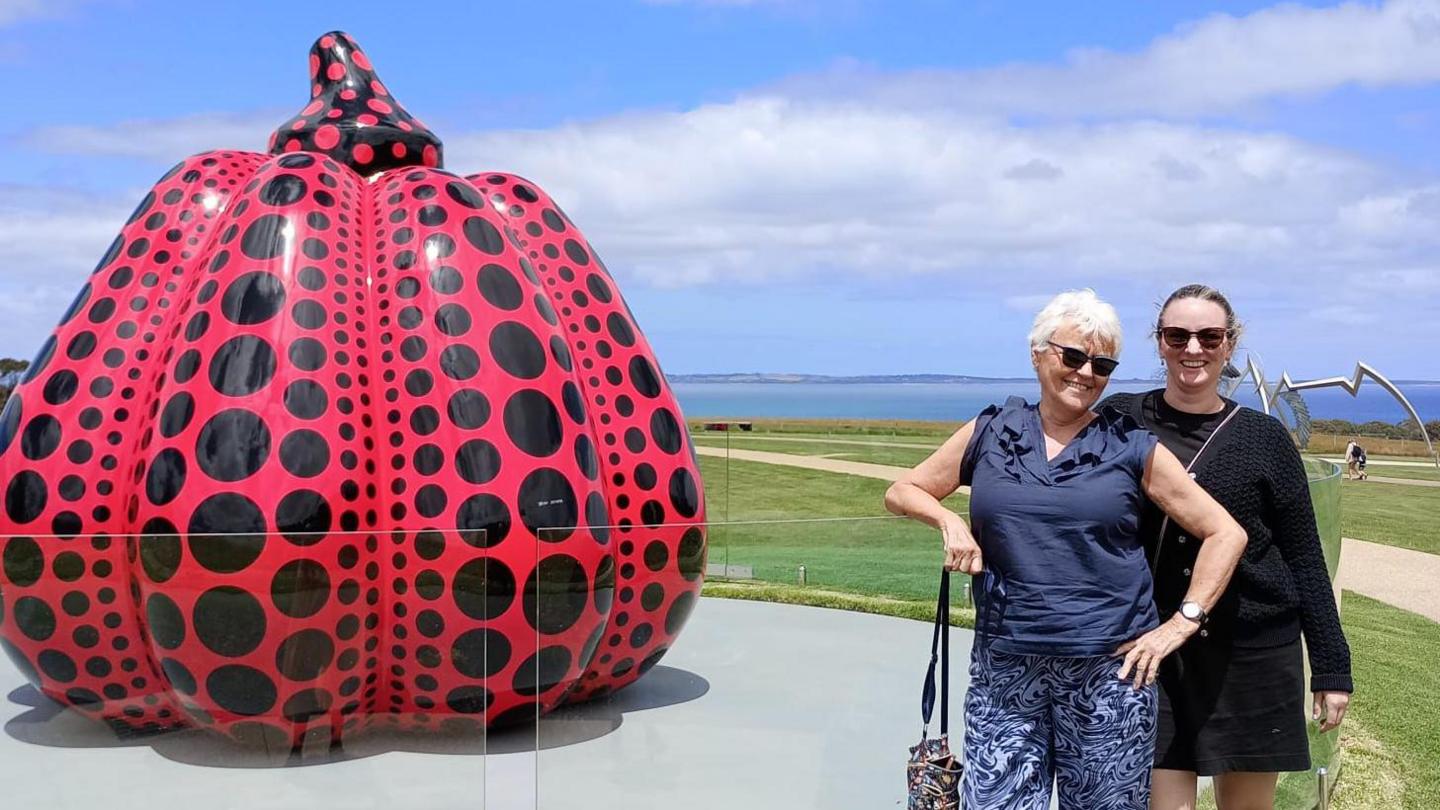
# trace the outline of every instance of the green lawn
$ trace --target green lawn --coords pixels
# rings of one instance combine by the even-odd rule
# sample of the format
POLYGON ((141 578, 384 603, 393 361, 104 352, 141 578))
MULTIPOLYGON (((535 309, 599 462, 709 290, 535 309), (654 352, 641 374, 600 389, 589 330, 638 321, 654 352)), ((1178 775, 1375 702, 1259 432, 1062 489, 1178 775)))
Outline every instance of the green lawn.
MULTIPOLYGON (((1433 466, 1396 466, 1373 463, 1376 459, 1372 456, 1367 471, 1370 475, 1375 476, 1440 481, 1440 469, 1433 466)), ((1330 458, 1326 455, 1316 456, 1307 453, 1306 457, 1323 458, 1330 458)), ((1406 462, 1424 462, 1424 459, 1410 458, 1406 462)))
MULTIPOLYGON (((709 563, 753 566, 755 578, 775 583, 796 583, 799 566, 805 565, 808 586, 911 600, 933 597, 942 556, 939 532, 917 522, 891 516, 884 510, 883 496, 888 484, 882 480, 733 460, 729 462, 728 522, 726 518, 725 460, 701 456, 701 471, 706 483, 707 514, 714 525, 709 533, 709 563)), ((966 498, 956 495, 945 503, 963 515, 967 509, 966 498)))
MULTIPOLYGON (((1341 732, 1343 762, 1332 800, 1332 810, 1430 810, 1440 805, 1440 772, 1433 767, 1440 759, 1440 705, 1433 697, 1440 688, 1440 673, 1433 664, 1434 652, 1440 648, 1440 624, 1346 590, 1343 599, 1343 622, 1351 649, 1356 691, 1341 732)), ((1315 785, 1313 773, 1283 774, 1275 806, 1281 808, 1312 808, 1315 802, 1315 785)), ((1213 797, 1205 794, 1198 805, 1203 810, 1214 810, 1213 797)))
MULTIPOLYGON (((1343 483, 1342 532, 1344 536, 1440 554, 1440 488, 1419 487, 1370 481, 1343 483)), ((789 434, 783 442, 741 434, 730 436, 730 447, 808 456, 823 456, 910 468, 929 455, 933 446, 918 445, 922 439, 904 437, 899 441, 917 446, 909 447, 888 446, 886 437, 844 436, 841 442, 821 434, 789 434)), ((1375 474, 1440 479, 1440 473, 1426 468, 1400 467, 1389 468, 1371 467, 1375 474)), ((857 494, 859 504, 869 504, 859 514, 876 514, 884 482, 871 482, 862 494, 857 494)), ((731 496, 732 505, 758 497, 762 503, 780 493, 771 492, 766 485, 736 481, 732 484, 751 487, 742 497, 731 496)), ((822 503, 806 514, 830 516, 856 514, 852 511, 825 511, 831 504, 822 503)), ((724 447, 724 437, 715 434, 699 434, 703 446, 724 447)), ((712 475, 712 495, 719 496, 724 487, 716 488, 723 477, 712 475)), ((764 481, 764 473, 752 471, 744 474, 764 481)), ((713 501, 711 514, 719 518, 718 504, 713 501)), ((719 461, 713 457, 706 457, 707 465, 719 461)), ((732 460, 732 476, 737 468, 732 460)), ((783 508, 770 514, 785 513, 783 508)))
POLYGON ((1430 459, 1424 456, 1404 455, 1384 455, 1371 453, 1367 453, 1367 459, 1372 462, 1379 461, 1401 461, 1405 462, 1430 461, 1430 459))
MULTIPOLYGON (((789 436, 772 441, 762 437, 732 437, 729 444, 730 449, 757 450, 790 454, 814 456, 827 456, 847 460, 911 468, 930 455, 938 444, 907 447, 890 446, 881 444, 862 444, 858 441, 846 438, 843 442, 825 441, 824 437, 816 437, 812 440, 793 442, 789 436)), ((701 437, 697 443, 707 447, 726 447, 725 438, 701 437)))
MULTIPOLYGON (((835 607, 924 620, 932 608, 941 553, 938 533, 918 523, 888 516, 883 507, 884 481, 795 468, 730 460, 727 525, 712 526, 709 563, 752 566, 756 581, 707 580, 706 594, 835 607), (799 565, 806 566, 807 587, 796 586, 799 565)), ((1342 615, 1352 649, 1357 692, 1344 732, 1345 765, 1333 810, 1386 810, 1440 806, 1440 669, 1434 662, 1440 647, 1440 624, 1347 591, 1342 615)), ((1440 490, 1365 482, 1346 484, 1343 490, 1343 527, 1346 535, 1440 552, 1440 539, 1428 539, 1423 527, 1440 516, 1440 490)), ((709 518, 717 523, 726 519, 725 459, 701 457, 709 518)), ((1309 783, 1299 776, 1284 783, 1282 799, 1300 795, 1309 783)), ((974 617, 957 598, 956 623, 969 624, 974 617)), ((966 498, 953 496, 946 505, 964 515, 966 498)))
POLYGON ((1355 752, 1346 737, 1346 759, 1334 809, 1379 807, 1440 808, 1440 709, 1440 667, 1435 666, 1440 645, 1440 624, 1348 591, 1343 596, 1343 620, 1351 647, 1356 691, 1349 713, 1358 728, 1374 741, 1355 752), (1369 803, 1375 794, 1383 795, 1391 778, 1402 802, 1369 803))
POLYGON ((1342 481, 1342 532, 1344 536, 1433 553, 1440 553, 1440 488, 1423 487, 1367 481, 1342 481))
POLYGON ((1435 481, 1440 481, 1440 470, 1432 467, 1417 467, 1383 466, 1373 464, 1368 466, 1366 473, 1372 476, 1412 479, 1435 481))

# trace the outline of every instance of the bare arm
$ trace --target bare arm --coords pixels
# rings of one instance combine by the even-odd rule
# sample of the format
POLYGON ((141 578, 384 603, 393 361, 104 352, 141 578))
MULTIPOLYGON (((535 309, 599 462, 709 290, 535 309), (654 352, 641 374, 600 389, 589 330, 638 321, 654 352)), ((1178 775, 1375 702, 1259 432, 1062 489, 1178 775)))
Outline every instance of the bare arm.
POLYGON ((885 507, 891 513, 915 519, 941 530, 946 552, 945 567, 955 571, 979 573, 983 564, 979 548, 963 519, 942 505, 941 501, 959 489, 960 465, 973 435, 975 422, 971 420, 961 427, 926 459, 905 473, 888 488, 885 494, 885 507))
POLYGON ((901 476, 890 486, 885 495, 885 506, 891 513, 913 518, 939 528, 945 515, 952 514, 939 503, 959 488, 960 465, 973 434, 974 420, 961 427, 927 458, 901 476))
MULTIPOLYGON (((1157 443, 1147 463, 1142 482, 1146 495, 1182 527, 1203 541, 1185 599, 1199 603, 1208 613, 1223 593, 1244 551, 1248 538, 1243 528, 1201 487, 1193 480, 1173 454, 1157 443)), ((1136 688, 1154 681, 1161 660, 1184 643, 1200 626, 1177 612, 1165 623, 1137 639, 1122 645, 1116 652, 1127 656, 1118 673, 1121 680, 1132 674, 1136 688)))

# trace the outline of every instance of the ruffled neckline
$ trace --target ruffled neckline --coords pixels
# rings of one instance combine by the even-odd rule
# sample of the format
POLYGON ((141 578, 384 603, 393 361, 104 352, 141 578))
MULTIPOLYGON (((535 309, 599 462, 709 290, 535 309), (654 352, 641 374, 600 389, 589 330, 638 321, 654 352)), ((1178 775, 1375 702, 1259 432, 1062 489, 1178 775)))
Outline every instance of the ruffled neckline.
POLYGON ((1059 484, 1105 464, 1122 455, 1130 448, 1140 425, 1130 416, 1113 407, 1102 407, 1089 423, 1052 459, 1046 459, 1045 438, 1037 404, 1033 405, 1018 397, 1013 397, 1003 406, 990 406, 981 416, 990 415, 988 428, 996 440, 987 444, 987 452, 998 455, 998 466, 1016 481, 1032 480, 1044 484, 1059 484))

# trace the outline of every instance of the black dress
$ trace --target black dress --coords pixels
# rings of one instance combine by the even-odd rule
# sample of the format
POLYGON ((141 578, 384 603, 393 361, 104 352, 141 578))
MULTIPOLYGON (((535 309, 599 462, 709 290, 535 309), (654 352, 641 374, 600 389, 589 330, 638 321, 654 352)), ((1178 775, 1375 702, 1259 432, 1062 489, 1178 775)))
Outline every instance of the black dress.
MULTIPOLYGON (((1307 708, 1300 631, 1304 626, 1314 672, 1311 690, 1351 691, 1349 652, 1341 632, 1298 454, 1278 421, 1230 402, 1216 414, 1189 414, 1170 407, 1158 390, 1139 395, 1116 395, 1101 403, 1136 415, 1246 529, 1251 541, 1229 587, 1215 606, 1205 627, 1161 664, 1158 732, 1155 767, 1210 775, 1228 772, 1270 772, 1308 769, 1307 708)), ((1141 529, 1155 577, 1156 604, 1162 619, 1170 617, 1184 598, 1201 541, 1169 521, 1152 503, 1142 515, 1141 529)))

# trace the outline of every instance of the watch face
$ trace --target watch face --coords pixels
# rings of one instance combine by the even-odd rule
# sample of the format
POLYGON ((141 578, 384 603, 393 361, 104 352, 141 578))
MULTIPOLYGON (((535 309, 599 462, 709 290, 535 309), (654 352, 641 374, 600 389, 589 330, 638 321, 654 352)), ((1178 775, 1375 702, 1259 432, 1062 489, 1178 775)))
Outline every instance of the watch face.
POLYGON ((1198 620, 1203 612, 1198 604, 1191 602, 1183 602, 1180 607, 1180 612, 1185 618, 1193 620, 1198 620))

